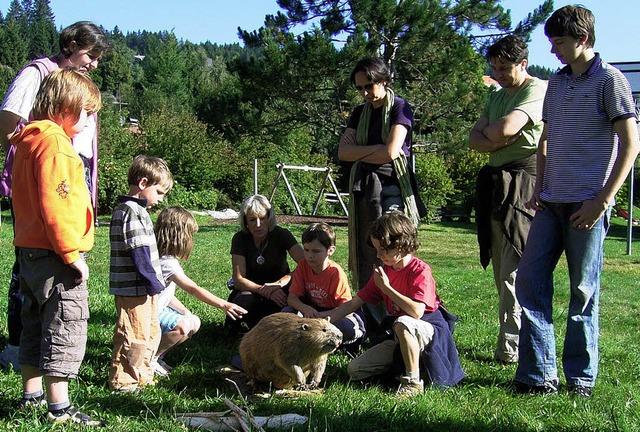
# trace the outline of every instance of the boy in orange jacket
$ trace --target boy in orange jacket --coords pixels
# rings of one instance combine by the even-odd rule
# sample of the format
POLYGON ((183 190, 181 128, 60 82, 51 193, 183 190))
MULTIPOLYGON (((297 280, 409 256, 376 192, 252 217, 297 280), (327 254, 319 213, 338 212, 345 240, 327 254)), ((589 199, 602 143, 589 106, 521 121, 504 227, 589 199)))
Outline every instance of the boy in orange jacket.
POLYGON ((100 92, 88 76, 74 69, 63 69, 51 73, 43 80, 32 111, 33 119, 12 141, 16 146, 13 174, 13 205, 15 217, 15 233, 14 244, 18 249, 18 258, 20 265, 20 284, 24 299, 22 311, 23 332, 21 336, 19 354, 23 384, 22 406, 44 404, 43 376, 45 385, 48 408, 47 420, 56 423, 69 421, 92 426, 104 425, 70 405, 68 390, 68 380, 77 376, 85 351, 87 336, 87 321, 89 316, 87 282, 90 273, 83 254, 94 246, 94 221, 91 199, 86 185, 83 163, 71 144, 71 139, 83 129, 88 116, 98 111, 101 106, 100 92))

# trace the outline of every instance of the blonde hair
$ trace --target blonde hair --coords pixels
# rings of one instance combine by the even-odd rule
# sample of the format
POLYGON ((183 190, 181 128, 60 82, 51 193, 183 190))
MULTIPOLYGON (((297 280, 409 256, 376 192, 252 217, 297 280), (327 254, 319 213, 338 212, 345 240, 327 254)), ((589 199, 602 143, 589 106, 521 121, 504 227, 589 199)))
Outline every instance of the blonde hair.
POLYGON ((33 120, 47 120, 57 121, 61 120, 66 116, 70 116, 77 122, 83 109, 90 115, 95 113, 102 107, 100 91, 93 81, 85 74, 73 68, 66 68, 53 71, 43 79, 36 97, 32 111, 33 120))
POLYGON ((144 155, 137 155, 133 160, 128 172, 128 183, 131 187, 137 185, 143 178, 147 178, 148 184, 150 186, 160 184, 167 187, 167 192, 173 187, 173 179, 167 163, 162 158, 144 155))
POLYGON ((158 250, 160 256, 168 255, 176 257, 180 259, 187 260, 193 248, 194 242, 193 236, 199 229, 197 222, 191 213, 182 207, 176 206, 172 206, 164 209, 159 213, 155 226, 155 231, 158 250))
POLYGON ((257 216, 264 214, 267 216, 268 227, 268 231, 272 231, 277 225, 275 213, 269 200, 265 196, 257 194, 259 195, 251 195, 244 200, 241 206, 238 219, 238 222, 243 232, 249 233, 249 230, 247 220, 247 215, 251 213, 257 216))

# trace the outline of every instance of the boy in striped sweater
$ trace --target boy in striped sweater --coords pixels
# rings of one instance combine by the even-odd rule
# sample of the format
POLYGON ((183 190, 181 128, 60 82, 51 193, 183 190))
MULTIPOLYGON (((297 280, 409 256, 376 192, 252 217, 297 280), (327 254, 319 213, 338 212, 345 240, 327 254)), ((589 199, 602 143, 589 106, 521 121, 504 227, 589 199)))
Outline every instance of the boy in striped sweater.
POLYGON ((128 173, 129 193, 119 197, 120 204, 115 209, 111 219, 110 230, 111 253, 110 258, 110 293, 115 296, 115 304, 118 317, 113 342, 112 360, 109 372, 109 386, 113 389, 124 392, 134 391, 140 387, 154 385, 151 361, 159 345, 161 334, 156 307, 156 295, 165 289, 153 225, 147 209, 159 203, 172 187, 173 181, 170 171, 165 161, 159 158, 139 154, 134 159, 128 173))

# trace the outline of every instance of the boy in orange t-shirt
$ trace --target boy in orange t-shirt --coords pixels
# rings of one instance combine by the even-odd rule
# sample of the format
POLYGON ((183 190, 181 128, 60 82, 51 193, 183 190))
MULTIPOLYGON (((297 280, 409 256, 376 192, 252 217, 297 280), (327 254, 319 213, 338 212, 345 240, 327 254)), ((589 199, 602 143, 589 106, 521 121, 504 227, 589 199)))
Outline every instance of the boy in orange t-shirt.
MULTIPOLYGON (((302 234, 302 240, 304 251, 304 259, 299 262, 294 272, 288 296, 288 311, 294 309, 305 317, 315 318, 328 316, 330 311, 351 300, 352 296, 347 276, 341 267, 330 258, 336 250, 335 241, 335 231, 327 224, 322 222, 309 225, 302 234)), ((333 323, 343 334, 343 346, 347 346, 360 343, 364 339, 366 331, 362 311, 358 310, 333 323)))

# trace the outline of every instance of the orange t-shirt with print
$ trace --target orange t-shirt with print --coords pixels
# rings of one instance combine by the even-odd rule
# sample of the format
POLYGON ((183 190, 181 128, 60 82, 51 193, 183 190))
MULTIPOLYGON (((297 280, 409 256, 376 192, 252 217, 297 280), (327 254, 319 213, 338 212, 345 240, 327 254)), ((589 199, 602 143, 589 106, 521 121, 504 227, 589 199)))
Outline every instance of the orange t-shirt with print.
POLYGON ((352 297, 347 276, 341 267, 333 261, 329 259, 329 265, 321 274, 315 274, 307 261, 303 259, 298 263, 293 275, 292 281, 289 292, 299 297, 306 303, 319 310, 333 309, 350 300, 352 297))

